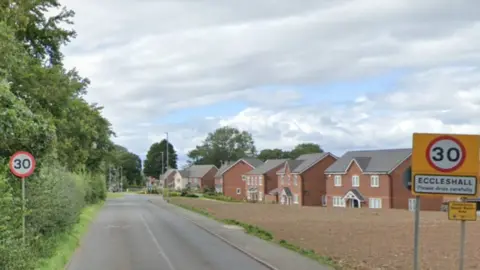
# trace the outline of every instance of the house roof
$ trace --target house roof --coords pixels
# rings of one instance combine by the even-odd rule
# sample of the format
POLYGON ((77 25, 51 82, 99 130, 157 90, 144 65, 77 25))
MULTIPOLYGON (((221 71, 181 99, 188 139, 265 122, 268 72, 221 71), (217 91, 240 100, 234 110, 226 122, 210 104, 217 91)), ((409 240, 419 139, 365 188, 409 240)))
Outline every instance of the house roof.
POLYGON ((162 175, 161 176, 160 180, 166 180, 168 176, 169 176, 177 170, 175 169, 169 169, 162 175))
POLYGON ((255 168, 263 164, 264 162, 258 159, 254 158, 247 157, 238 160, 228 165, 228 167, 224 169, 221 173, 222 174, 216 174, 216 177, 220 177, 221 176, 227 171, 238 163, 242 161, 246 162, 247 163, 254 168, 255 168))
POLYGON ((211 169, 215 167, 214 165, 193 165, 185 169, 187 171, 186 174, 187 174, 186 177, 199 178, 200 178, 206 175, 211 169))
MULTIPOLYGON (((321 153, 305 154, 298 157, 297 159, 293 160, 288 160, 287 163, 292 173, 302 173, 320 161, 324 158, 329 155, 334 156, 329 152, 324 152, 326 153, 321 153)), ((282 174, 285 172, 285 168, 281 168, 281 169, 277 171, 277 174, 282 174)))
POLYGON ((225 163, 221 165, 216 174, 215 177, 221 177, 226 170, 233 164, 235 163, 232 161, 229 161, 225 162, 225 163))
POLYGON ((365 199, 361 193, 360 194, 359 190, 355 189, 352 189, 350 190, 345 194, 343 198, 347 198, 351 196, 355 197, 357 199, 362 202, 366 200, 365 199))
POLYGON ((179 171, 180 175, 184 178, 188 177, 189 173, 190 172, 186 169, 181 170, 179 171))
POLYGON ((347 152, 339 159, 328 168, 326 169, 325 173, 346 173, 352 162, 356 162, 360 168, 364 173, 389 173, 411 155, 411 148, 404 148, 402 149, 391 149, 373 150, 351 151, 347 152))
POLYGON ((264 163, 252 170, 245 174, 249 175, 252 175, 265 174, 269 172, 274 169, 283 164, 288 160, 286 159, 268 159, 270 160, 266 160, 265 163, 264 163))

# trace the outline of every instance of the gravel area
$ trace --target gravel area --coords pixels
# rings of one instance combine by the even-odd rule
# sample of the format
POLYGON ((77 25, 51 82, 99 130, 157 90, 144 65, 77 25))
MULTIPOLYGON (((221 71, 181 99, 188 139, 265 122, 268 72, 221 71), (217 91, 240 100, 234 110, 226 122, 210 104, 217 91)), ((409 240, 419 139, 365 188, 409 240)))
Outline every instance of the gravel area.
MULTIPOLYGON (((346 269, 364 270, 369 269, 412 269, 413 255, 413 228, 414 220, 412 212, 398 210, 346 209, 333 208, 286 206, 269 204, 229 203, 201 199, 174 198, 175 203, 180 203, 205 209, 217 217, 234 219, 259 226, 273 233, 276 239, 283 239, 305 248, 314 249, 318 254, 331 257, 346 269)), ((447 214, 443 212, 421 212, 421 218, 420 253, 422 270, 449 270, 458 269, 460 223, 448 220, 447 214)), ((480 221, 467 223, 467 237, 465 252, 465 269, 480 269, 480 221)))

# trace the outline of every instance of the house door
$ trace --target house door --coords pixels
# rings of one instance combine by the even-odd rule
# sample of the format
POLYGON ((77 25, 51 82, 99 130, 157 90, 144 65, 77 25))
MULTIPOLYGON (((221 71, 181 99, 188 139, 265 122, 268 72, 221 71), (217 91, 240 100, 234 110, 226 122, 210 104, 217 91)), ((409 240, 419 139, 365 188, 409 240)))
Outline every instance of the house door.
POLYGON ((350 199, 351 208, 360 208, 360 204, 358 200, 356 199, 350 199))
POLYGON ((416 205, 416 199, 414 198, 409 198, 408 203, 408 210, 411 211, 415 211, 416 205))

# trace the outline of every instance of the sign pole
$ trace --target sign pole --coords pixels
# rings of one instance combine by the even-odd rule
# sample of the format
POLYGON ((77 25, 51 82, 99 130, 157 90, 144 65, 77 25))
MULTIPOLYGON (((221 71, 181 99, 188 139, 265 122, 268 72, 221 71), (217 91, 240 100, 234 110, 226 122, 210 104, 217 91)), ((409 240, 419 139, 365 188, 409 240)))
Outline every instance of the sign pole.
MULTIPOLYGON (((466 222, 465 220, 461 220, 460 223, 460 244, 459 263, 459 270, 463 270, 464 268, 464 252, 465 242, 466 226, 466 222)), ((461 201, 463 202, 467 201, 463 197, 461 201)))
POLYGON ((414 270, 419 270, 419 241, 420 221, 420 206, 421 208, 420 201, 420 196, 415 196, 415 205, 414 228, 414 270))
POLYGON ((21 178, 22 188, 22 236, 23 242, 25 245, 26 229, 26 219, 25 210, 26 206, 25 193, 25 177, 23 177, 21 178))

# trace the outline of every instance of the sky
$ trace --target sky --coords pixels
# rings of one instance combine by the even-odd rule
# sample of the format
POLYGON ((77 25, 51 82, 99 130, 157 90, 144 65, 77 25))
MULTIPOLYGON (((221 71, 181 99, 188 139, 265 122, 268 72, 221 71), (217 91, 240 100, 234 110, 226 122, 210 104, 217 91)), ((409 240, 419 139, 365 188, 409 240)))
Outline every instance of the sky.
POLYGON ((369 0, 264 0, 260 1, 194 0, 60 0, 63 4, 77 12, 74 21, 78 37, 63 49, 66 66, 77 70, 92 81, 86 100, 104 105, 104 116, 110 120, 117 135, 113 140, 143 158, 152 143, 160 141, 167 133, 183 164, 188 152, 203 141, 208 133, 223 125, 229 125, 252 133, 258 149, 271 148, 290 149, 299 143, 308 142, 318 143, 326 150, 338 155, 348 150, 411 147, 413 132, 463 133, 480 133, 480 15, 476 1, 460 0, 391 0, 387 1, 369 0))

